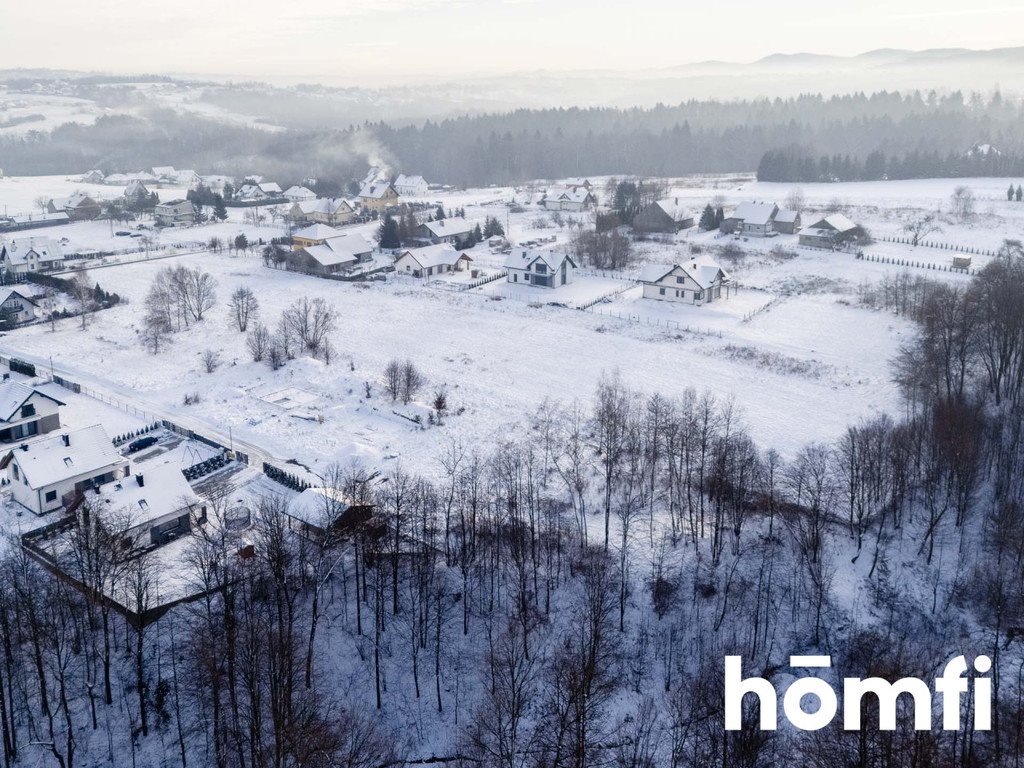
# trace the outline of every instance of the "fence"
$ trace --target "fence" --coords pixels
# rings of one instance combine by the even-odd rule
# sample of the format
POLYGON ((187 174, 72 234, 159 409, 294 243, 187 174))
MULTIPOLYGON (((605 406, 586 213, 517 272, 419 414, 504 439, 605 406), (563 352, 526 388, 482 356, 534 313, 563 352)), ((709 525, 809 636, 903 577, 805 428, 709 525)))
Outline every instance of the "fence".
POLYGON ((615 310, 593 307, 589 311, 594 314, 613 318, 629 322, 655 327, 677 330, 683 332, 709 337, 722 338, 722 332, 710 329, 685 325, 677 321, 666 318, 652 318, 648 316, 615 310))
POLYGON ((952 272, 970 275, 974 275, 977 271, 972 268, 959 268, 948 265, 942 265, 929 262, 920 262, 907 259, 902 259, 891 257, 886 257, 868 254, 864 254, 859 257, 866 261, 893 265, 898 266, 940 271, 952 272))
MULTIPOLYGON (((577 309, 583 311, 590 309, 596 305, 623 293, 632 288, 638 284, 630 279, 626 285, 615 289, 595 298, 576 305, 577 309)), ((613 278, 616 279, 621 279, 625 281, 625 278, 613 278)))
POLYGON ((891 236, 876 236, 874 240, 896 244, 909 245, 913 247, 924 247, 958 252, 968 254, 988 256, 996 256, 995 252, 991 250, 974 247, 967 247, 939 241, 923 240, 915 244, 911 238, 902 238, 891 236))
POLYGON ((493 274, 483 276, 466 284, 461 287, 462 291, 473 289, 498 280, 507 277, 508 271, 503 269, 493 274))

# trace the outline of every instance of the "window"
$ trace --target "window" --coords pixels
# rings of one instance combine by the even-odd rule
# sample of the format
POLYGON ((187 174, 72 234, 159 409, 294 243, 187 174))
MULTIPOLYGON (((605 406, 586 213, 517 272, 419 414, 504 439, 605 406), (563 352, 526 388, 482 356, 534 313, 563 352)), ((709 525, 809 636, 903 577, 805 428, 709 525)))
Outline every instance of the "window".
POLYGON ((659 288, 659 294, 663 296, 666 294, 666 289, 662 287, 663 288, 659 288))
POLYGON ((36 412, 34 404, 24 404, 21 409, 21 416, 24 418, 34 416, 36 412))
POLYGON ((45 495, 45 499, 46 503, 50 503, 55 501, 57 497, 57 490, 50 490, 45 495))
POLYGON ((15 480, 19 480, 20 478, 18 465, 16 464, 12 464, 12 470, 13 476, 15 480))
POLYGON ((547 272, 547 268, 545 264, 539 262, 536 264, 535 271, 539 274, 544 274, 547 272))
POLYGON ((694 298, 697 300, 703 300, 704 296, 703 291, 695 291, 694 294, 694 298))
POLYGON ((681 284, 685 282, 685 277, 683 276, 677 276, 676 278, 676 282, 677 284, 681 284))

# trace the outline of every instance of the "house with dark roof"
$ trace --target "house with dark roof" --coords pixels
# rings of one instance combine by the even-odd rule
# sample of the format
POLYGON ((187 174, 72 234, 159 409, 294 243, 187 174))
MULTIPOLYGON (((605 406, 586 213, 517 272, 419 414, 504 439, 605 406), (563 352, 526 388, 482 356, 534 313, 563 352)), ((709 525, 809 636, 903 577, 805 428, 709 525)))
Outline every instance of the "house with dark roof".
POLYGON ((650 203, 634 217, 633 226, 636 231, 650 233, 673 233, 694 226, 694 216, 686 206, 682 204, 679 198, 667 198, 650 203))
POLYGON ((10 443, 25 440, 60 428, 60 418, 59 409, 65 404, 41 388, 8 379, 0 384, 0 443, 10 443))

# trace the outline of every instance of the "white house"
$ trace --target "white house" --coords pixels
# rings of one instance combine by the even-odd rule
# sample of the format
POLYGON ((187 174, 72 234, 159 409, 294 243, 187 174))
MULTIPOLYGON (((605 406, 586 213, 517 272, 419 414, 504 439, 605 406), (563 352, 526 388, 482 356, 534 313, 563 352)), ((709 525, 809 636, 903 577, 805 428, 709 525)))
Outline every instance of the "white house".
POLYGON ((418 226, 414 231, 414 235, 417 239, 435 244, 445 243, 456 244, 466 238, 478 226, 479 222, 459 217, 455 217, 426 222, 418 226))
POLYGON ((247 183, 242 185, 235 193, 235 199, 241 201, 261 201, 281 198, 283 194, 279 185, 273 182, 260 182, 258 183, 247 183))
POLYGON ((0 443, 10 443, 25 440, 60 428, 60 420, 59 409, 64 403, 40 389, 21 382, 8 380, 0 384, 0 443))
POLYGON ((32 272, 43 272, 58 269, 64 265, 64 256, 60 245, 49 238, 43 237, 31 237, 11 240, 5 243, 0 243, 0 266, 5 272, 16 275, 21 275, 32 272))
POLYGON ((832 248, 862 237, 864 233, 863 228, 841 213, 835 213, 820 219, 799 232, 799 241, 800 245, 822 248, 832 248))
POLYGON ((779 210, 778 206, 773 203, 745 202, 739 205, 722 223, 720 227, 721 232, 728 234, 734 233, 742 235, 760 237, 769 237, 776 234, 774 222, 779 210))
POLYGON ((355 207, 347 200, 340 198, 323 198, 295 202, 289 210, 288 217, 295 222, 319 223, 334 226, 340 226, 351 222, 355 217, 355 207))
POLYGON ((701 305, 721 299, 724 287, 726 299, 729 293, 730 277, 717 262, 704 254, 686 261, 673 264, 654 264, 645 266, 641 272, 640 278, 643 288, 643 297, 652 299, 701 305))
POLYGON ((412 176, 400 174, 394 182, 393 186, 398 195, 414 197, 427 195, 430 186, 422 176, 412 176))
POLYGON ((184 199, 177 199, 157 204, 153 210, 157 225, 169 227, 190 225, 195 223, 196 214, 194 205, 191 201, 184 199))
POLYGON ((381 211, 396 203, 398 199, 398 194, 390 183, 385 181, 364 184, 360 190, 358 197, 360 203, 364 209, 381 211))
POLYGON ((538 287, 555 288, 572 282, 578 266, 569 254, 561 252, 547 251, 517 248, 510 253, 505 263, 508 272, 507 279, 508 283, 530 285, 538 287))
POLYGON ((14 500, 35 513, 41 515, 60 509, 88 489, 123 477, 128 471, 128 461, 117 452, 102 425, 94 425, 78 430, 61 432, 12 448, 0 464, 0 469, 7 469, 9 486, 14 500))
POLYGON ((579 212, 589 208, 594 204, 595 200, 589 189, 583 186, 573 187, 559 187, 549 188, 542 202, 543 207, 550 211, 556 211, 579 212))
POLYGON ((395 262, 396 273, 410 275, 418 278, 464 270, 468 269, 472 260, 465 252, 461 252, 448 243, 444 243, 418 248, 403 250, 395 262))
POLYGON ((135 547, 142 548, 162 545, 191 531, 194 525, 206 523, 206 508, 186 480, 179 467, 170 462, 148 466, 136 466, 134 475, 112 480, 85 491, 77 511, 81 524, 88 525, 96 518, 133 541, 135 547))
POLYGON ((294 185, 284 191, 283 195, 289 202, 298 203, 303 201, 316 200, 316 193, 304 186, 294 185))
POLYGON ((21 324, 35 319, 37 315, 38 304, 34 299, 13 288, 7 287, 0 287, 0 323, 21 324))

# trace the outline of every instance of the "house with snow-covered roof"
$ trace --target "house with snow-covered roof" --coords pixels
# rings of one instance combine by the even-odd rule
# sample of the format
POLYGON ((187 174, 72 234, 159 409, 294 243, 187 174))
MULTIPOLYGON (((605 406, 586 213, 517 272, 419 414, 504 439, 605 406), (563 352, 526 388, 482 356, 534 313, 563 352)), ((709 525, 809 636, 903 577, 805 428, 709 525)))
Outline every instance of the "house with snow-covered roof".
POLYGON ((508 272, 507 279, 508 283, 548 288, 555 288, 573 282, 578 265, 569 254, 562 252, 515 248, 508 256, 504 265, 508 272))
MULTIPOLYGON (((373 253, 373 246, 363 235, 356 233, 338 233, 337 235, 325 238, 310 245, 295 249, 289 261, 292 265, 315 272, 332 273, 343 272, 371 260, 373 253)), ((324 227, 324 225, 314 225, 318 227, 324 227)))
POLYGON ((11 240, 0 244, 0 267, 6 274, 19 276, 30 273, 50 271, 61 268, 64 264, 64 256, 60 245, 55 241, 46 237, 30 237, 11 240))
POLYGON ((578 187, 570 187, 556 186, 548 189, 541 203, 546 210, 553 211, 579 212, 588 209, 595 203, 595 199, 588 188, 582 186, 578 187))
POLYGON ((359 202, 364 209, 380 211, 397 202, 398 194, 391 183, 384 181, 373 181, 363 185, 358 196, 359 202))
POLYGON ((651 203, 644 208, 634 217, 633 226, 636 231, 651 233, 673 233, 694 226, 694 216, 687 206, 682 204, 679 197, 662 199, 651 203))
POLYGON ((316 199, 316 193, 304 186, 294 185, 284 191, 283 196, 289 201, 294 203, 316 199))
POLYGON ((261 182, 255 183, 245 183, 235 192, 234 199, 241 201, 254 202, 277 200, 283 197, 283 193, 279 185, 273 182, 261 182))
POLYGON ((94 198, 84 192, 78 191, 65 198, 55 198, 50 200, 47 205, 47 213, 65 212, 72 221, 89 220, 97 219, 101 212, 101 206, 94 198))
POLYGON ((11 448, 0 463, 0 470, 6 470, 12 496, 15 501, 38 515, 49 513, 72 503, 87 490, 123 477, 128 471, 129 463, 113 446, 111 440, 101 425, 95 425, 81 429, 61 431, 31 442, 26 442, 11 448))
POLYGON ((429 186, 424 177, 417 175, 410 175, 400 174, 393 183, 393 186, 398 195, 405 197, 425 196, 429 190, 429 186))
POLYGON ((833 248, 863 238, 865 234, 864 228, 857 224, 841 213, 834 213, 816 221, 801 231, 799 235, 799 245, 822 248, 833 248))
POLYGON ((165 227, 188 226, 195 223, 196 213, 194 204, 188 199, 179 199, 158 203, 153 210, 157 225, 165 227))
POLYGON ((19 290, 8 286, 0 288, 0 327, 15 325, 31 321, 37 317, 38 305, 35 299, 19 290))
POLYGON ((414 229, 414 237, 418 240, 433 244, 446 243, 456 245, 467 238, 480 224, 476 221, 458 217, 454 217, 425 222, 414 229))
POLYGON ((207 519, 206 506, 188 483, 179 467, 172 463, 148 463, 135 466, 135 474, 113 479, 85 490, 75 510, 81 525, 101 523, 131 541, 136 549, 160 546, 191 532, 194 526, 204 524, 207 519))
POLYGON ((801 212, 790 209, 780 209, 776 215, 774 221, 774 229, 781 234, 796 234, 800 231, 801 225, 801 212))
POLYGON ((341 230, 326 224, 316 223, 296 231, 292 235, 292 246, 294 250, 322 244, 331 238, 338 237, 344 234, 341 230))
POLYGON ((21 441, 36 437, 60 428, 60 418, 59 409, 65 404, 39 387, 8 379, 0 384, 0 443, 9 443, 21 441))
POLYGON ((294 222, 320 223, 336 227, 350 223, 356 216, 355 208, 349 201, 342 198, 322 198, 295 202, 286 216, 294 222))
POLYGON ((716 262, 706 255, 700 255, 688 260, 670 264, 648 264, 641 270, 640 281, 643 287, 642 297, 652 299, 700 305, 722 299, 723 293, 727 299, 731 282, 729 274, 716 262))
POLYGON ((774 222, 779 210, 778 206, 773 203, 757 202, 743 202, 721 223, 720 232, 727 234, 735 234, 758 237, 769 237, 775 234, 774 222))
POLYGON ((405 250, 401 252, 395 262, 395 269, 398 274, 404 274, 419 278, 459 271, 468 269, 472 261, 471 257, 465 252, 461 252, 449 243, 439 244, 405 250))

